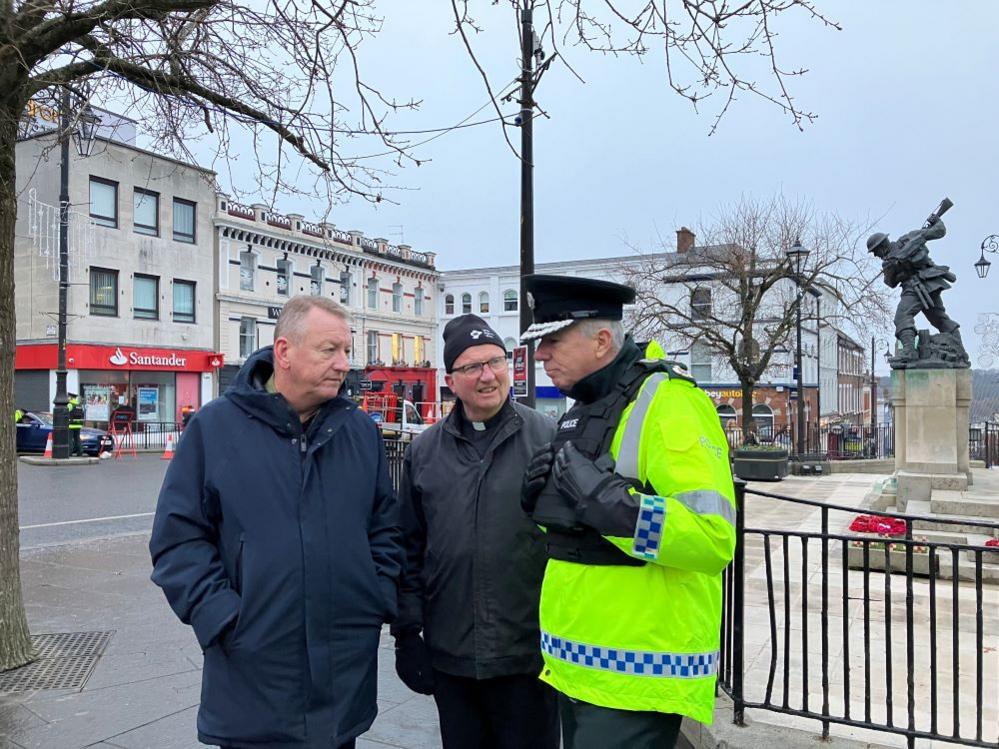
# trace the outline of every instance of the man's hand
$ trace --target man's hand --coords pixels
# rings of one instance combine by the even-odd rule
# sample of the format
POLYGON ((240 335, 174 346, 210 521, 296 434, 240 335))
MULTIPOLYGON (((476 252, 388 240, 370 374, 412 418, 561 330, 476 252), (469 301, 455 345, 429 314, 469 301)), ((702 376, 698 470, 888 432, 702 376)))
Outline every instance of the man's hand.
POLYGON ((555 458, 552 473, 555 488, 568 500, 576 506, 576 516, 579 522, 596 530, 603 535, 631 537, 634 533, 639 509, 639 502, 629 491, 631 482, 608 469, 604 469, 585 456, 570 442, 566 442, 555 458))
POLYGON ((533 513, 539 496, 547 482, 550 474, 555 456, 553 447, 549 444, 535 453, 528 465, 525 473, 521 491, 521 505, 524 511, 529 515, 533 513))
POLYGON ((414 692, 427 695, 433 694, 435 685, 429 650, 420 634, 414 632, 396 637, 396 672, 405 685, 414 692))

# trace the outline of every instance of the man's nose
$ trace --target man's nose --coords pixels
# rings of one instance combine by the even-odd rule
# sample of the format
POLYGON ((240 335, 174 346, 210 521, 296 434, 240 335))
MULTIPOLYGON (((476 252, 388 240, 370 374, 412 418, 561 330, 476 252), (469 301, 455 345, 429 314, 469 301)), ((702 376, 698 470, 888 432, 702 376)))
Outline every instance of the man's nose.
POLYGON ((493 370, 489 363, 483 363, 482 370, 480 374, 480 380, 488 382, 497 379, 497 375, 493 370))
POLYGON ((350 361, 346 352, 340 352, 334 359, 334 363, 333 365, 336 370, 344 372, 348 372, 350 368, 350 361))
POLYGON ((534 357, 536 361, 545 361, 549 358, 549 347, 546 343, 542 342, 538 344, 538 345, 535 351, 535 357, 534 357))

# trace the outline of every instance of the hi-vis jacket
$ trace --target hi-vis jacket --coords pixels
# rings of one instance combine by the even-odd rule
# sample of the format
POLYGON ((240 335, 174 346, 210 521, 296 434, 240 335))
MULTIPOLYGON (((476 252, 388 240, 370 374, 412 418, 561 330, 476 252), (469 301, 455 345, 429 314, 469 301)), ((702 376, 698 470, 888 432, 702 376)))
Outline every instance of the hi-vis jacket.
MULTIPOLYGON (((544 661, 541 678, 568 697, 609 708, 682 714, 709 725, 712 719, 718 660, 721 607, 721 573, 733 556, 735 545, 735 501, 726 440, 715 409, 707 395, 688 379, 657 371, 648 376, 634 401, 625 409, 610 446, 617 474, 637 480, 646 490, 631 490, 641 507, 633 537, 604 537, 627 554, 646 562, 643 566, 581 564, 550 558, 542 587, 540 617, 544 661)), ((662 349, 653 342, 646 356, 662 358, 662 349)))

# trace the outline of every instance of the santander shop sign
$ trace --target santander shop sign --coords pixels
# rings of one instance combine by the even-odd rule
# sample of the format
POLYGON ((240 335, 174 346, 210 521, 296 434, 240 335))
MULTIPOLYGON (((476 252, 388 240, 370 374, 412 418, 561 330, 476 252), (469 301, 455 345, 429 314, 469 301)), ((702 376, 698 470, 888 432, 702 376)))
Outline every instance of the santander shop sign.
POLYGON ((109 358, 110 363, 118 367, 130 366, 135 367, 160 367, 183 368, 187 366, 187 358, 183 356, 178 356, 175 351, 168 354, 146 354, 132 350, 126 355, 120 347, 116 347, 113 354, 109 358))

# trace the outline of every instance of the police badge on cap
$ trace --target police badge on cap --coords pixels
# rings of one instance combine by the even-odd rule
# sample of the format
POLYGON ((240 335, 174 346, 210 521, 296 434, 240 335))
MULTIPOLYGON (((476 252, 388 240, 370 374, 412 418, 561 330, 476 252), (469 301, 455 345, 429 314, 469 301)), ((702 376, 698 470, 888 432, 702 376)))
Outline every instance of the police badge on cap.
POLYGON ((540 338, 567 327, 577 321, 587 319, 621 320, 623 316, 623 306, 635 301, 635 291, 631 287, 606 281, 586 278, 535 274, 526 276, 524 280, 533 312, 534 322, 520 337, 522 342, 540 338))

